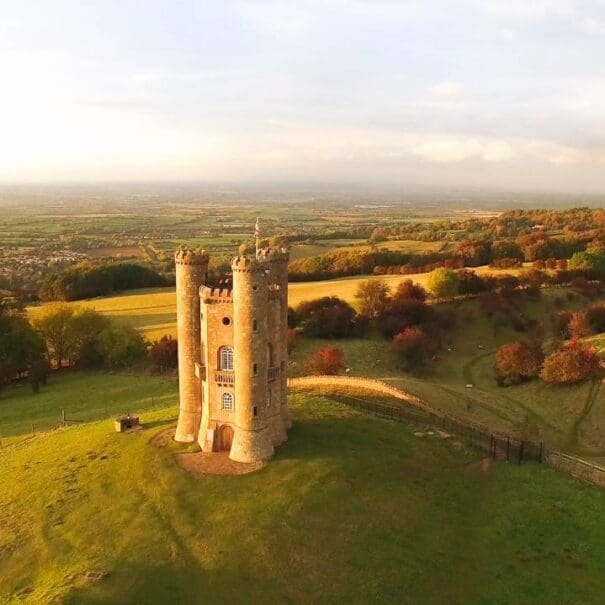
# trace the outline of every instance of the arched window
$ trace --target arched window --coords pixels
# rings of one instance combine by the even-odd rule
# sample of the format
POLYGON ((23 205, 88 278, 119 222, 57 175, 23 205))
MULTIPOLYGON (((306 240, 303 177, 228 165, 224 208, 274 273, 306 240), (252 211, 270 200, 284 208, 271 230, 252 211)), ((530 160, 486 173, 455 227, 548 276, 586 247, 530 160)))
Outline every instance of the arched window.
POLYGON ((219 349, 219 369, 225 371, 234 371, 234 355, 233 348, 226 346, 219 349))
POLYGON ((231 411, 234 409, 234 397, 232 393, 228 392, 223 392, 221 400, 221 409, 231 411))
POLYGON ((268 365, 269 367, 273 366, 273 348, 271 344, 272 343, 267 343, 267 359, 268 365))

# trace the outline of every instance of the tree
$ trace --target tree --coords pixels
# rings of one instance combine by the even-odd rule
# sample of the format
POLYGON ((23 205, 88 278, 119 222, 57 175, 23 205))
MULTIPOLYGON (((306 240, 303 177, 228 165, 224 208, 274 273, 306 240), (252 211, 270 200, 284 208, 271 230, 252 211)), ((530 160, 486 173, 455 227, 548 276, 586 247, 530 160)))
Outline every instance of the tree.
POLYGON ((72 322, 74 314, 74 308, 67 305, 57 305, 49 308, 43 316, 35 320, 34 326, 41 334, 46 344, 48 360, 50 361, 54 360, 57 368, 62 367, 64 360, 69 362, 74 351, 74 333, 72 329, 72 322))
MULTIPOLYGON (((16 377, 18 373, 27 371, 31 374, 33 368, 41 367, 41 361, 44 351, 44 345, 42 339, 34 330, 21 310, 0 301, 0 389, 16 377)), ((32 387, 36 384, 32 379, 32 387)))
POLYGON ((395 305, 399 301, 416 300, 414 301, 424 302, 427 297, 427 293, 425 289, 411 279, 405 279, 399 283, 397 288, 392 298, 395 305))
POLYGON ((337 374, 344 369, 344 353, 340 348, 334 347, 325 347, 327 348, 317 349, 309 356, 305 362, 305 368, 309 374, 322 375, 333 375, 337 374))
POLYGON ((442 298, 450 298, 458 294, 459 282, 459 277, 456 271, 454 270, 442 268, 434 269, 429 275, 428 280, 428 286, 435 297, 442 298))
POLYGON ((583 347, 576 339, 572 339, 569 343, 545 358, 541 373, 541 377, 545 382, 555 384, 573 384, 597 375, 599 368, 598 359, 594 351, 591 347, 583 347))
POLYGON ((503 345, 499 348, 496 354, 495 370, 497 379, 500 384, 516 384, 539 375, 544 357, 540 345, 536 342, 517 342, 503 345))
POLYGON ((298 331, 293 328, 288 328, 287 333, 287 353, 291 353, 295 346, 298 339, 298 331))
POLYGON ((325 297, 311 301, 301 303, 295 311, 299 319, 299 326, 304 334, 320 338, 341 338, 351 336, 356 333, 356 326, 355 322, 356 316, 355 310, 346 302, 336 297, 325 297))
POLYGON ((593 333, 592 327, 587 313, 579 311, 578 312, 572 313, 567 328, 569 335, 573 338, 581 338, 589 335, 593 333))
POLYGON ((149 354, 150 361, 152 366, 156 371, 163 372, 167 369, 175 369, 178 365, 178 341, 170 336, 166 335, 159 340, 152 343, 150 347, 149 354))
POLYGON ((371 318, 375 318, 383 314, 387 306, 389 299, 390 290, 386 282, 380 279, 373 279, 359 283, 355 297, 359 302, 360 312, 371 318))
POLYGON ((401 332, 393 337, 392 344, 392 349, 397 363, 403 370, 410 371, 417 370, 426 365, 436 350, 436 343, 429 338, 423 330, 417 327, 407 327, 401 332))
POLYGON ((143 360, 147 354, 147 348, 145 340, 139 332, 133 328, 129 326, 114 323, 105 329, 99 336, 99 348, 105 362, 110 367, 115 369, 119 368, 123 368, 143 360))

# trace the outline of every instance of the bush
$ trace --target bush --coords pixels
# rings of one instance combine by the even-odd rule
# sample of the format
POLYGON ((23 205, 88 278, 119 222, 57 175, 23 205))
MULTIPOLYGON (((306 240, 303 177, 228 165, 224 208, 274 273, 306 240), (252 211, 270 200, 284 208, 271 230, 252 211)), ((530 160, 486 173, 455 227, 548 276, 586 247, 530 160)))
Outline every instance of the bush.
POLYGON ((398 366, 404 370, 409 371, 417 370, 426 365, 432 356, 436 351, 436 343, 431 339, 427 335, 422 329, 415 327, 408 327, 394 337, 392 343, 392 350, 398 366))
POLYGON ((545 382, 555 384, 573 384, 597 375, 599 367, 598 359, 594 351, 591 347, 584 347, 578 341, 574 339, 564 346, 547 357, 544 362, 540 376, 545 382))
POLYGON ((456 271, 450 269, 438 268, 431 272, 428 278, 428 287, 435 296, 441 298, 450 298, 458 294, 459 288, 459 277, 456 271))
POLYGON ((434 308, 421 301, 410 299, 405 300, 393 299, 387 313, 378 319, 378 326, 383 335, 387 337, 391 337, 408 327, 421 325, 425 325, 434 318, 435 312, 434 308))
POLYGON ((539 375, 544 357, 540 345, 535 342, 530 343, 524 342, 515 342, 517 343, 506 344, 500 347, 496 353, 495 370, 497 380, 499 384, 516 384, 539 375))
POLYGON ((322 375, 335 375, 344 369, 344 354, 342 350, 336 347, 328 347, 315 350, 307 359, 304 364, 306 370, 309 374, 322 375))
POLYGON ((165 334, 160 340, 152 342, 149 352, 150 363, 153 369, 160 372, 163 372, 168 369, 175 369, 178 365, 178 341, 170 336, 165 334))
POLYGON ((592 328, 591 323, 586 312, 577 311, 579 312, 572 313, 567 327, 570 338, 581 338, 592 334, 592 328))

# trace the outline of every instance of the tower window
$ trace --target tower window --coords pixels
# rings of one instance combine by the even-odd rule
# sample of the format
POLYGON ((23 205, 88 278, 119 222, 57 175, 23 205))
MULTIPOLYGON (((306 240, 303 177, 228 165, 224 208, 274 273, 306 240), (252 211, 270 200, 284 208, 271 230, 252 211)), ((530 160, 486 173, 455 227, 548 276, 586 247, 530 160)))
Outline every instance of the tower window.
POLYGON ((257 406, 253 406, 253 416, 256 417, 257 417, 258 413, 257 406))
POLYGON ((229 326, 231 323, 231 319, 228 317, 226 316, 222 318, 222 324, 225 326, 229 326))
POLYGON ((271 406, 272 398, 271 390, 269 390, 267 394, 267 406, 269 407, 271 406))
POLYGON ((231 392, 226 392, 222 394, 221 401, 221 407, 223 410, 232 411, 234 408, 234 396, 231 392))
POLYGON ((256 376, 258 375, 258 365, 257 363, 253 363, 253 375, 256 376))
POLYGON ((255 319, 254 318, 252 328, 255 333, 258 329, 258 321, 255 319))
POLYGON ((234 371, 234 353, 232 347, 225 346, 219 349, 219 366, 221 370, 228 371, 234 371))

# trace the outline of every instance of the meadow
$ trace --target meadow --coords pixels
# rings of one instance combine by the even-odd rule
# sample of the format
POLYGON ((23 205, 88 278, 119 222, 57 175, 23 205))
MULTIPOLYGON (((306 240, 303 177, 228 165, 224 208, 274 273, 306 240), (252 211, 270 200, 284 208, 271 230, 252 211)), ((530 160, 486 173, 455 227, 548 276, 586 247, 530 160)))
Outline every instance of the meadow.
MULTIPOLYGON (((327 398, 298 395, 289 398, 295 425, 269 465, 253 474, 236 476, 193 476, 178 466, 174 454, 184 448, 159 435, 175 424, 175 405, 142 414, 145 431, 117 435, 107 419, 57 430, 0 449, 0 603, 62 604, 318 602, 439 604, 443 603, 600 604, 605 586, 605 537, 601 529, 605 520, 605 492, 541 465, 486 464, 479 453, 454 440, 415 434, 424 427, 379 419, 339 405, 327 398), (98 580, 87 579, 86 573, 99 571, 105 576, 98 580)), ((49 387, 58 399, 75 388, 74 377, 66 374, 49 387)))

